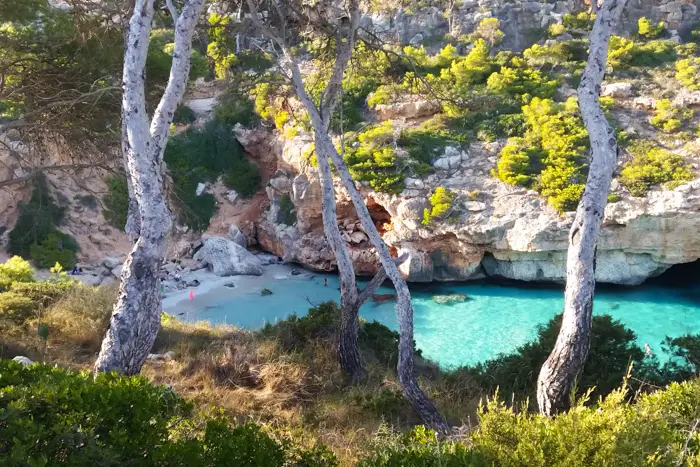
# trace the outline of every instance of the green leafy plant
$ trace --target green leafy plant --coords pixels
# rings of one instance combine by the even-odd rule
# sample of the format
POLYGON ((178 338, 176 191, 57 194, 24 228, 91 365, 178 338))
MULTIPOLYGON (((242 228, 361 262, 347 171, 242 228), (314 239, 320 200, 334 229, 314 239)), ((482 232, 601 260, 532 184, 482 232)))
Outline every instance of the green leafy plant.
POLYGON ((693 109, 683 109, 676 106, 668 99, 662 99, 656 102, 656 113, 651 119, 651 123, 654 127, 662 129, 664 132, 671 133, 678 131, 682 127, 683 123, 689 120, 693 117, 694 113, 693 109))
POLYGON ((212 182, 222 175, 225 184, 245 197, 250 196, 259 189, 260 181, 259 169, 246 158, 241 147, 231 129, 214 120, 201 129, 192 128, 172 138, 166 148, 165 159, 173 179, 175 196, 180 205, 180 219, 195 230, 204 230, 216 210, 216 202, 213 196, 209 194, 196 195, 196 190, 199 183, 212 182))
POLYGON ((285 193, 281 196, 279 208, 282 219, 282 223, 287 225, 292 226, 296 223, 297 219, 295 208, 290 195, 285 193))
POLYGON ((394 128, 391 122, 386 122, 369 128, 357 135, 357 141, 347 141, 344 158, 354 179, 368 182, 371 187, 377 191, 392 193, 400 193, 404 188, 404 177, 399 166, 399 161, 393 146, 394 137, 394 128))
POLYGON ((477 26, 473 34, 474 38, 485 40, 492 47, 501 43, 505 35, 500 29, 501 25, 499 20, 496 18, 490 17, 492 18, 484 18, 477 26))
POLYGON ((638 29, 637 34, 641 37, 647 39, 655 39, 661 36, 665 30, 665 26, 663 22, 661 22, 656 25, 654 25, 652 21, 644 17, 640 17, 638 21, 638 29))
POLYGON ((453 207, 456 196, 452 191, 443 187, 438 187, 429 199, 431 208, 424 209, 423 222, 422 220, 423 225, 428 225, 434 222, 441 221, 455 215, 453 207))
POLYGON ((192 404, 182 399, 170 389, 153 385, 144 378, 105 374, 77 373, 46 365, 23 366, 15 362, 2 360, 0 364, 0 439, 12 442, 0 442, 3 455, 1 465, 122 465, 159 466, 163 465, 216 466, 234 465, 244 467, 263 466, 334 466, 338 463, 326 448, 304 449, 288 441, 278 442, 274 432, 254 423, 236 424, 219 415, 195 415, 192 404))
POLYGON ((644 196, 654 185, 663 184, 668 188, 672 188, 686 182, 694 179, 694 175, 689 164, 679 155, 653 145, 647 142, 637 142, 627 149, 632 155, 632 159, 624 165, 619 177, 620 182, 628 189, 633 196, 644 196))
POLYGON ((680 59, 676 64, 676 78, 686 87, 691 90, 700 90, 700 58, 680 59))
POLYGON ((196 120, 196 116, 193 110, 185 104, 179 103, 177 107, 173 117, 173 122, 179 124, 188 124, 192 123, 196 120))
POLYGON ((487 81, 487 88, 492 92, 505 95, 514 98, 519 102, 524 104, 529 103, 532 97, 548 98, 552 98, 557 86, 557 81, 546 77, 538 70, 522 66, 517 68, 502 67, 500 71, 492 74, 487 81))
POLYGON ((106 220, 115 227, 124 230, 127 222, 129 199, 128 187, 126 177, 122 176, 113 176, 107 178, 105 182, 107 186, 108 192, 103 198, 104 207, 103 214, 106 220))
POLYGON ((29 283, 34 282, 34 271, 28 261, 25 260, 19 256, 13 256, 4 263, 0 263, 0 291, 9 291, 11 286, 16 283, 29 283))

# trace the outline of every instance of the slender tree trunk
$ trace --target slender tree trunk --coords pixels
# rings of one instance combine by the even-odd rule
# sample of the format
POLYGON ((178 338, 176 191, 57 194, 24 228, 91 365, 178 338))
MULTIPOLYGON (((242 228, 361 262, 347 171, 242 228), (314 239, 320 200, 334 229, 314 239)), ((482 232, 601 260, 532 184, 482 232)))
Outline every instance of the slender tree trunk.
POLYGON ((627 0, 606 0, 597 15, 590 37, 590 49, 588 61, 579 88, 579 103, 585 126, 588 132, 591 146, 591 161, 585 189, 569 234, 569 246, 567 256, 567 279, 565 295, 565 306, 561 328, 554 348, 538 375, 537 396, 540 412, 550 416, 567 407, 574 382, 584 366, 589 349, 595 279, 596 243, 607 200, 610 185, 617 161, 618 147, 613 128, 609 124, 599 102, 600 89, 605 73, 609 41, 612 30, 624 7, 627 0))
POLYGON ((145 105, 144 81, 146 60, 153 13, 153 0, 137 0, 130 22, 124 64, 122 110, 125 140, 122 144, 126 160, 127 175, 138 209, 138 237, 123 266, 118 297, 95 367, 96 371, 106 372, 113 371, 128 375, 138 373, 153 345, 160 326, 161 305, 159 272, 165 253, 171 222, 165 196, 161 164, 170 124, 176 107, 184 93, 190 65, 192 32, 206 0, 188 0, 175 22, 175 43, 170 77, 162 98, 149 125, 145 105))
POLYGON ((397 295, 397 313, 399 320, 400 336, 397 372, 405 396, 427 425, 442 434, 448 433, 449 427, 433 403, 421 389, 414 374, 413 347, 413 311, 410 292, 406 283, 380 234, 377 229, 344 161, 337 152, 329 136, 326 134, 317 136, 321 139, 315 144, 323 146, 323 150, 330 155, 344 186, 350 195, 362 225, 372 244, 378 252, 384 271, 394 285, 397 295))

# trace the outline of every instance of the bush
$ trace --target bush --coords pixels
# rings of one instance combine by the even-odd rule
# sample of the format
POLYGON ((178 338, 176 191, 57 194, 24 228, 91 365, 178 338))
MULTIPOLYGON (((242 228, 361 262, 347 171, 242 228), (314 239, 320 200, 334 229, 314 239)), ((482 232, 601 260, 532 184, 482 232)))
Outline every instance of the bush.
POLYGON ((672 188, 695 178, 690 165, 680 156, 646 142, 641 142, 633 145, 628 149, 632 155, 632 160, 625 164, 618 179, 630 192, 634 196, 643 197, 654 185, 663 184, 668 188, 672 188))
POLYGON ((289 226, 293 226, 297 221, 296 212, 291 198, 288 194, 284 193, 281 197, 279 206, 282 223, 289 226))
POLYGON ((38 261, 40 267, 51 267, 58 261, 65 267, 72 267, 75 263, 75 252, 79 248, 74 240, 69 236, 60 232, 55 228, 63 219, 64 209, 56 205, 48 190, 45 180, 39 176, 35 181, 35 185, 28 203, 20 203, 19 217, 15 226, 9 236, 8 249, 9 253, 38 261))
POLYGON ((522 67, 516 68, 502 67, 500 71, 492 74, 487 81, 487 86, 489 90, 495 93, 502 94, 514 98, 519 102, 524 104, 529 103, 532 97, 549 98, 553 97, 555 91, 557 86, 557 81, 553 79, 547 79, 539 70, 522 67))
POLYGON ((258 168, 246 158, 242 148, 229 128, 214 120, 201 129, 192 128, 172 138, 165 150, 165 160, 173 177, 175 195, 180 205, 180 220, 195 230, 205 230, 216 209, 216 202, 213 196, 208 194, 196 195, 197 184, 205 182, 212 182, 223 174, 225 184, 234 189, 242 196, 250 196, 259 189, 260 177, 258 168))
POLYGON ((48 325, 52 335, 57 335, 69 342, 89 350, 98 351, 108 326, 116 296, 116 287, 109 287, 105 286, 97 287, 77 286, 71 283, 64 284, 65 290, 60 294, 58 302, 54 300, 52 305, 46 310, 42 317, 42 322, 48 325))
POLYGON ((674 380, 678 381, 687 380, 696 377, 700 374, 700 335, 694 335, 689 334, 674 338, 667 337, 662 345, 663 350, 672 356, 664 365, 662 372, 666 380, 674 380))
POLYGON ((177 105, 173 118, 173 123, 182 124, 188 124, 192 123, 196 120, 196 116, 194 111, 189 107, 185 104, 181 103, 177 105))
POLYGON ((30 283, 34 281, 34 271, 28 261, 25 260, 19 256, 13 256, 4 263, 0 263, 0 292, 5 291, 9 291, 12 285, 16 283, 30 283))
POLYGON ((511 138, 501 152, 495 175, 507 183, 534 188, 547 198, 551 205, 560 211, 569 211, 576 208, 584 187, 586 166, 584 156, 588 145, 587 133, 578 114, 578 105, 575 99, 569 99, 565 104, 559 104, 547 99, 535 98, 527 105, 523 106, 526 129, 525 138, 511 138))
POLYGON ((456 214, 452 210, 455 199, 455 194, 450 190, 443 187, 438 187, 433 194, 429 197, 431 208, 429 209, 425 208, 422 223, 424 225, 428 225, 433 222, 444 220, 456 214))
POLYGON ((595 18, 595 14, 590 14, 586 12, 580 12, 576 14, 564 14, 562 18, 563 25, 568 29, 586 30, 591 31, 595 18))
POLYGON ((496 18, 484 18, 477 26, 473 35, 477 39, 482 39, 487 42, 491 47, 501 43, 505 34, 500 29, 500 21, 496 18))
POLYGON ((35 303, 43 307, 49 307, 66 295, 77 286, 75 282, 68 280, 67 281, 55 282, 44 281, 40 282, 14 282, 9 291, 23 296, 31 300, 35 303))
POLYGON ((248 126, 256 122, 256 118, 253 103, 249 96, 244 95, 234 89, 226 92, 220 95, 214 108, 213 115, 214 120, 220 123, 232 126, 238 123, 244 126, 248 126))
POLYGON ((35 302, 28 297, 15 292, 2 292, 0 295, 0 320, 9 320, 14 322, 20 324, 28 318, 32 317, 39 309, 38 303, 35 302))
POLYGON ((656 112, 655 116, 651 118, 651 123, 654 127, 659 128, 668 133, 671 133, 677 131, 682 127, 683 123, 691 119, 694 113, 692 109, 682 109, 674 106, 670 100, 666 99, 662 99, 656 102, 656 112))
POLYGON ((692 58, 680 60, 676 63, 676 71, 677 69, 676 78, 685 86, 691 90, 700 90, 700 58, 692 58))
POLYGON ((104 209, 103 213, 106 220, 112 225, 121 230, 125 229, 127 221, 129 204, 129 195, 126 177, 122 176, 112 176, 105 180, 109 192, 103 197, 104 209))
POLYGON ((47 234, 47 237, 39 244, 32 245, 30 249, 30 257, 39 268, 50 268, 59 263, 65 269, 72 269, 76 263, 76 259, 75 254, 78 249, 77 245, 73 239, 69 235, 58 232, 47 234))
POLYGON ((636 404, 629 404, 627 387, 623 387, 613 393, 596 407, 577 406, 570 411, 551 418, 508 407, 494 399, 488 401, 478 411, 478 428, 469 437, 440 440, 435 433, 421 426, 404 436, 390 435, 380 436, 370 454, 359 464, 364 467, 506 466, 589 466, 696 465, 700 458, 697 441, 689 435, 700 414, 700 382, 693 381, 670 386, 654 393, 641 395, 636 404))
MULTIPOLYGON (((498 389, 507 399, 514 393, 520 401, 535 394, 536 382, 540 369, 554 347, 561 326, 562 316, 558 315, 545 325, 538 327, 537 339, 518 348, 513 353, 498 357, 475 366, 456 370, 454 377, 465 371, 485 393, 489 394, 498 389)), ((608 394, 621 384, 630 363, 634 363, 634 371, 644 371, 643 376, 648 377, 645 366, 643 370, 644 352, 637 346, 635 333, 607 315, 593 316, 590 348, 587 361, 578 380, 578 387, 582 392, 594 387, 593 397, 608 394)))
POLYGON ((663 34, 665 27, 663 21, 656 25, 654 25, 651 21, 644 17, 640 17, 638 21, 638 35, 643 38, 648 39, 655 39, 659 37, 663 34))
POLYGON ((235 426, 223 418, 205 418, 193 415, 193 406, 180 398, 171 390, 153 385, 142 377, 127 377, 110 374, 75 373, 45 365, 26 367, 12 361, 0 361, 0 451, 3 455, 0 465, 130 465, 149 466, 172 465, 205 466, 227 466, 337 465, 335 459, 324 449, 294 452, 271 437, 263 427, 250 423, 235 426))
POLYGON ((399 162, 393 147, 394 137, 394 128, 391 122, 386 122, 366 129, 357 136, 357 145, 351 140, 346 142, 346 146, 344 158, 352 175, 355 180, 367 181, 372 188, 377 191, 398 194, 404 189, 404 178, 398 165, 399 162))

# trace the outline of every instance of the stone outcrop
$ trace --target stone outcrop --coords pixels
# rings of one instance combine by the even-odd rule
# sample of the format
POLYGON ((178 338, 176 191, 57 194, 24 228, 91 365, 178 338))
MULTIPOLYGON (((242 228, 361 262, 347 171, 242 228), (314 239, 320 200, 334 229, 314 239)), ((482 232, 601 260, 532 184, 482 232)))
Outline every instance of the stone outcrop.
POLYGON ((247 275, 262 275, 262 264, 260 259, 235 242, 221 237, 210 237, 205 239, 202 249, 195 254, 194 259, 209 265, 213 272, 218 276, 247 275))

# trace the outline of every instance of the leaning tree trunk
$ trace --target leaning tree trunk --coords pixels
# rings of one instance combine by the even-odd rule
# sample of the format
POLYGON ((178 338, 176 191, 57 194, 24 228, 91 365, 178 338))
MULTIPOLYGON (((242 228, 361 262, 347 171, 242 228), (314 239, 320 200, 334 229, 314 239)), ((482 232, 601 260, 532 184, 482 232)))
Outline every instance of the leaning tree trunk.
MULTIPOLYGON (((341 319, 338 340, 338 356, 342 368, 350 377, 353 381, 364 375, 364 369, 358 349, 358 325, 359 297, 355 277, 354 269, 348 248, 340 233, 337 222, 336 203, 331 171, 327 154, 317 150, 317 157, 322 193, 322 213, 325 235, 335 255, 340 280, 341 304, 341 319)), ((316 141, 320 139, 317 132, 316 141)))
POLYGON ((410 292, 406 283, 380 234, 370 216, 368 209, 357 188, 347 166, 336 150, 329 136, 321 134, 317 145, 321 144, 324 151, 331 155, 332 160, 345 187, 350 195, 362 225, 372 244, 377 251, 383 268, 387 275, 394 285, 397 295, 397 303, 396 308, 399 321, 399 332, 400 336, 397 372, 405 396, 426 424, 440 433, 445 434, 449 431, 448 425, 433 403, 420 388, 414 373, 413 349, 413 311, 410 292))
POLYGON ((189 71, 192 33, 206 0, 187 0, 179 17, 175 16, 175 43, 170 78, 149 127, 145 105, 144 79, 154 0, 137 0, 130 22, 124 63, 123 80, 124 88, 122 102, 126 141, 122 141, 127 172, 138 208, 138 237, 123 266, 118 297, 95 367, 96 371, 106 372, 113 371, 128 375, 138 373, 153 345, 160 325, 161 305, 159 271, 165 255, 168 235, 171 223, 164 190, 161 164, 170 125, 176 107, 184 92, 189 71))
POLYGON ((610 185, 617 161, 618 147, 613 129, 607 120, 599 102, 600 89, 605 73, 609 41, 612 30, 624 7, 626 0, 605 0, 596 18, 590 37, 590 49, 588 61, 579 88, 579 103, 585 126, 588 132, 591 146, 591 161, 585 189, 569 234, 569 244, 567 256, 567 278, 565 296, 565 306, 561 328, 554 349, 542 367, 537 384, 537 396, 540 412, 549 416, 566 408, 570 398, 570 392, 585 363, 589 349, 595 279, 596 243, 607 200, 610 185))

